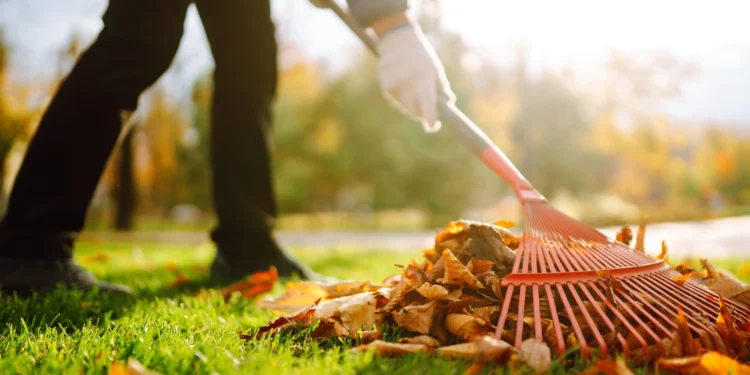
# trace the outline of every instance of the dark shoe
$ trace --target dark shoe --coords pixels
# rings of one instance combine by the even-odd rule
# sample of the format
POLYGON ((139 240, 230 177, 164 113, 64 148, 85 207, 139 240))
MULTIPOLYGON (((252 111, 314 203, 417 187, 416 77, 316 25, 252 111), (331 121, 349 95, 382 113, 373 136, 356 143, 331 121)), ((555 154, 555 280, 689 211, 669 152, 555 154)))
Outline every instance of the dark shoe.
POLYGON ((210 267, 211 277, 216 280, 220 280, 226 282, 232 282, 237 281, 257 272, 267 271, 271 265, 275 266, 280 277, 290 277, 297 275, 301 280, 322 281, 328 278, 316 273, 306 266, 295 259, 283 254, 273 260, 265 260, 261 262, 255 262, 250 259, 245 259, 237 261, 229 261, 218 251, 216 256, 210 267))
POLYGON ((271 249, 267 249, 262 253, 266 256, 262 258, 248 257, 240 258, 236 256, 230 259, 221 251, 217 251, 216 256, 210 267, 211 278, 215 280, 220 280, 226 282, 232 282, 237 281, 257 272, 266 271, 271 265, 275 266, 280 277, 290 277, 297 275, 300 279, 305 280, 324 282, 333 282, 335 279, 321 275, 313 271, 307 266, 296 259, 278 246, 273 246, 271 249))
POLYGON ((27 296, 35 292, 42 294, 47 294, 53 292, 60 283, 69 288, 87 291, 98 288, 99 292, 126 295, 133 295, 132 290, 126 286, 97 280, 94 276, 82 268, 72 260, 39 260, 12 258, 0 258, 0 283, 3 293, 11 293, 15 292, 23 296, 27 296))

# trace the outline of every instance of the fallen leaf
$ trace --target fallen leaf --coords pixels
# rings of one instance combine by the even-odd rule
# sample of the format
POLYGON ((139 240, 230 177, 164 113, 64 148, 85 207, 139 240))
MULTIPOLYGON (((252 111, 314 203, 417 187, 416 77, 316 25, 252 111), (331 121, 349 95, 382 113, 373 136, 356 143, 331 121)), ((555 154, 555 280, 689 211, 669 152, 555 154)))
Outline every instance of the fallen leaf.
POLYGON ((173 261, 168 261, 165 266, 165 268, 169 271, 173 272, 177 270, 177 264, 173 261))
POLYGON ((314 338, 328 338, 332 336, 338 337, 347 336, 353 334, 343 326, 341 322, 335 319, 331 318, 324 318, 318 320, 318 325, 311 335, 314 338))
POLYGON ((133 358, 130 358, 127 363, 127 365, 123 365, 120 361, 113 362, 108 373, 110 375, 160 375, 160 373, 151 371, 145 368, 140 362, 133 358))
POLYGON ((506 220, 499 220, 495 222, 494 221, 493 225, 504 228, 508 229, 513 227, 517 224, 515 222, 506 220))
POLYGON ((701 278, 697 278, 696 281, 712 290, 718 294, 726 298, 750 308, 750 286, 742 282, 731 274, 722 270, 718 270, 706 259, 701 259, 701 263, 708 276, 701 278))
POLYGON ((616 240, 628 246, 630 246, 630 244, 632 240, 632 231, 629 225, 625 225, 617 232, 616 236, 616 240))
POLYGON ((411 344, 418 344, 425 345, 430 348, 436 348, 440 345, 438 341, 434 338, 428 335, 418 335, 420 336, 403 338, 400 341, 400 343, 411 344))
POLYGON ((474 258, 472 258, 470 262, 467 266, 467 268, 471 273, 475 275, 475 276, 486 272, 491 271, 495 263, 495 262, 489 260, 485 260, 474 258))
POLYGON ((668 246, 667 246, 665 241, 662 241, 661 246, 661 252, 657 257, 658 260, 662 260, 666 263, 668 263, 669 259, 668 254, 668 246))
POLYGON ((256 272, 245 279, 222 289, 221 293, 225 300, 228 300, 234 292, 238 292, 245 298, 253 298, 261 294, 271 291, 278 278, 278 274, 277 270, 273 265, 266 271, 256 272))
POLYGON ((450 314, 446 317, 445 326, 449 332, 458 338, 465 341, 474 341, 481 338, 482 336, 494 334, 495 329, 492 324, 482 318, 466 314, 450 314))
POLYGON ((327 297, 328 293, 317 285, 301 283, 287 283, 287 287, 286 291, 277 297, 263 300, 258 303, 259 306, 281 314, 288 314, 313 304, 316 300, 320 300, 327 297))
POLYGON ((590 369, 580 372, 575 375, 597 375, 601 374, 610 375, 633 375, 633 372, 629 369, 625 360, 621 357, 617 357, 614 361, 610 360, 600 360, 594 363, 590 369))
POLYGON ((176 276, 175 280, 170 284, 173 288, 178 288, 186 285, 190 283, 190 279, 185 276, 185 275, 181 273, 177 273, 176 276))
POLYGON ((484 287, 474 275, 454 256, 450 250, 445 250, 442 255, 445 266, 444 277, 438 280, 438 281, 444 284, 458 285, 459 286, 468 285, 480 288, 484 287))
POLYGON ((738 363, 736 360, 714 351, 698 356, 669 359, 663 358, 658 358, 658 366, 660 370, 665 370, 680 374, 720 375, 730 374, 739 375, 746 375, 750 374, 750 366, 738 363))
POLYGON ((376 356, 383 357, 392 358, 414 353, 424 352, 428 352, 430 348, 426 345, 420 344, 415 344, 393 343, 380 340, 376 340, 366 345, 362 345, 353 348, 349 351, 363 353, 372 350, 376 356))
POLYGON ((644 217, 641 224, 640 225, 637 233, 636 242, 634 249, 642 253, 645 253, 644 243, 646 226, 648 217, 644 215, 644 217))
POLYGON ((673 338, 673 344, 671 353, 673 357, 678 357, 691 356, 699 354, 698 349, 693 338, 685 316, 681 308, 678 305, 678 315, 676 319, 676 322, 678 326, 673 338))
POLYGON ((433 300, 442 300, 457 301, 460 296, 462 292, 461 289, 457 289, 451 292, 450 292, 444 287, 440 285, 436 284, 425 283, 417 289, 417 292, 426 298, 433 300))
POLYGON ((251 340, 259 338, 268 333, 272 334, 281 330, 282 330, 297 326, 302 327, 307 327, 315 320, 314 316, 316 305, 313 305, 291 314, 290 315, 278 318, 265 326, 259 327, 258 332, 254 335, 239 334, 240 338, 247 340, 251 340))
POLYGON ((349 337, 357 340, 358 344, 363 345, 361 344, 366 344, 382 339, 382 333, 378 330, 370 330, 368 331, 364 331, 352 332, 347 335, 349 337))
POLYGON ((547 372, 552 362, 551 351, 548 345, 543 341, 538 340, 534 338, 523 340, 519 349, 520 353, 520 358, 530 367, 539 373, 547 372))
POLYGON ((357 331, 361 329, 370 329, 375 324, 379 322, 379 316, 376 312, 376 298, 374 292, 366 292, 354 296, 340 305, 338 309, 340 318, 345 328, 351 331, 357 331))
POLYGON ((511 345, 503 341, 496 339, 493 337, 486 336, 478 341, 476 357, 474 362, 467 370, 465 374, 468 375, 473 375, 478 374, 488 363, 503 364, 508 362, 513 352, 513 349, 511 345))
POLYGON ((436 352, 442 356, 447 358, 454 359, 473 359, 478 353, 479 342, 473 341, 475 342, 470 342, 437 348, 436 352))
POLYGON ((421 305, 413 305, 407 306, 397 312, 392 312, 393 318, 398 325, 410 331, 424 334, 428 334, 433 321, 433 317, 437 303, 436 301, 430 301, 421 305))
POLYGON ((695 274, 691 273, 681 275, 677 276, 675 276, 671 279, 676 282, 679 286, 683 286, 685 282, 693 278, 695 274))

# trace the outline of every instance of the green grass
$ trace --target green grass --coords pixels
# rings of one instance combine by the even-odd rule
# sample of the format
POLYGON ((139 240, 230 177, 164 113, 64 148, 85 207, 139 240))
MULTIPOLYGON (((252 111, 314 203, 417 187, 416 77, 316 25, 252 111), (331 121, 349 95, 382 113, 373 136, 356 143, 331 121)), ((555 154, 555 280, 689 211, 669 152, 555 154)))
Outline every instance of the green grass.
MULTIPOLYGON (((61 290, 45 298, 36 297, 25 300, 7 296, 0 297, 0 373, 46 373, 85 374, 106 373, 114 361, 135 358, 150 369, 164 374, 187 373, 209 374, 216 373, 310 374, 331 373, 337 374, 372 373, 407 374, 419 373, 442 374, 462 374, 469 363, 416 355, 394 360, 375 358, 368 354, 353 355, 346 351, 354 344, 351 340, 317 342, 306 338, 304 332, 286 334, 253 342, 238 339, 238 331, 247 332, 269 321, 273 315, 256 307, 254 301, 235 298, 226 303, 219 297, 200 299, 192 297, 202 288, 209 287, 205 267, 213 257, 213 248, 199 247, 83 243, 77 253, 79 260, 99 277, 132 286, 139 295, 135 298, 118 298, 61 290), (167 266, 171 262, 194 283, 181 288, 172 287, 176 273, 167 266), (110 255, 107 260, 91 260, 101 252, 110 255)), ((421 252, 405 253, 372 250, 356 251, 345 249, 309 249, 294 252, 317 271, 340 278, 378 281, 399 271, 393 263, 406 263, 410 257, 419 257, 421 252)), ((723 262, 720 266, 735 272, 743 270, 746 278, 749 263, 723 262)), ((551 373, 564 373, 563 369, 556 367, 551 373)), ((283 287, 277 286, 272 293, 279 294, 283 287)))

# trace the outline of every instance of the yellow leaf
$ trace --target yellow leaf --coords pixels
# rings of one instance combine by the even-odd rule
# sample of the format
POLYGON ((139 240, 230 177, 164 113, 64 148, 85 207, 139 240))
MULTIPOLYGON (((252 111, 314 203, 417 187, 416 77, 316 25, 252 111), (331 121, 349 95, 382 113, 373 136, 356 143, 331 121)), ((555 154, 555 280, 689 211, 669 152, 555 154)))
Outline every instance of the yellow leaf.
POLYGON ((629 246, 632 240, 632 231, 630 227, 631 226, 625 225, 617 232, 616 236, 616 240, 628 246, 629 246))
POLYGON ((639 227, 637 235, 635 247, 634 249, 642 253, 645 253, 644 243, 645 237, 645 233, 647 222, 647 216, 644 216, 643 220, 639 227))
POLYGON ((719 375, 729 374, 740 375, 746 375, 750 374, 750 366, 738 363, 736 360, 714 351, 712 351, 699 356, 676 358, 671 359, 661 358, 658 361, 659 370, 665 370, 679 374, 696 374, 719 375))
POLYGON ((515 226, 516 224, 515 222, 506 220, 499 220, 495 222, 494 221, 493 225, 498 226, 504 228, 511 228, 515 226))

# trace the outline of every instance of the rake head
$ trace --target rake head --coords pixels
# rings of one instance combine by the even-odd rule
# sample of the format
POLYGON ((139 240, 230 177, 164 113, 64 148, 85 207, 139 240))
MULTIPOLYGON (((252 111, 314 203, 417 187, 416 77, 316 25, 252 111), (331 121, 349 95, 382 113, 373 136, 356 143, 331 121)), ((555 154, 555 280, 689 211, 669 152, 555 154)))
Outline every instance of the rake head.
MULTIPOLYGON (((602 233, 571 218, 542 200, 525 202, 527 221, 512 273, 503 279, 502 286, 507 287, 495 336, 519 346, 524 339, 535 338, 556 344, 551 348, 561 354, 572 346, 579 346, 586 360, 597 348, 604 357, 610 352, 621 352, 628 358, 639 356, 648 359, 665 355, 664 338, 671 338, 677 327, 678 307, 682 309, 693 334, 698 337, 704 348, 722 351, 725 346, 713 325, 720 313, 718 295, 706 287, 689 280, 680 286, 672 278, 681 275, 661 260, 656 260, 607 237, 602 233)), ((750 324, 750 311, 741 305, 726 301, 735 320, 740 324, 750 324)))

